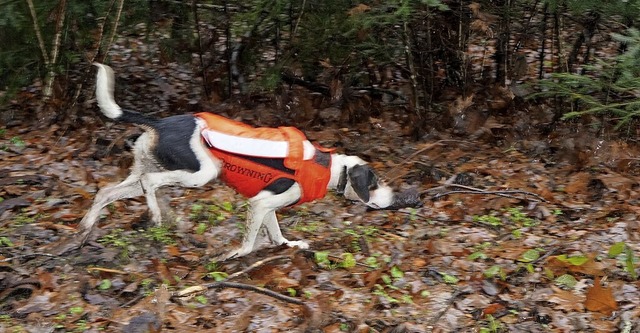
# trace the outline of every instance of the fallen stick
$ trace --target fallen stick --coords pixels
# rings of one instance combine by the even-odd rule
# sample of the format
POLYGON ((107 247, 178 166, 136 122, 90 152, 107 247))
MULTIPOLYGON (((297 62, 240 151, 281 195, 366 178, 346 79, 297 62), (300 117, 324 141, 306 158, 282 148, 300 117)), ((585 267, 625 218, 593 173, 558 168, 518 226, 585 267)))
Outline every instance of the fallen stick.
POLYGON ((264 288, 242 283, 221 281, 187 288, 180 291, 171 293, 171 299, 178 299, 181 301, 191 298, 198 294, 202 293, 209 289, 226 288, 233 288, 247 290, 255 292, 269 296, 285 302, 291 303, 299 305, 305 305, 302 301, 296 298, 280 294, 271 290, 264 288))
POLYGON ((256 262, 241 271, 228 275, 226 279, 224 280, 229 280, 247 273, 252 270, 269 262, 282 259, 290 259, 290 255, 276 255, 278 256, 273 256, 256 262))
POLYGON ((451 184, 445 183, 446 184, 426 190, 420 193, 422 194, 435 191, 441 190, 445 188, 456 187, 464 190, 454 190, 440 193, 436 193, 433 197, 433 199, 438 199, 444 196, 454 194, 482 194, 495 195, 509 198, 518 199, 527 199, 532 200, 532 198, 527 198, 527 196, 533 197, 533 201, 542 202, 549 202, 543 198, 539 195, 535 193, 521 190, 485 190, 464 185, 455 184, 451 184), (524 198, 513 195, 516 194, 520 194, 524 195, 524 198))
POLYGON ((242 283, 228 282, 227 280, 240 276, 247 273, 252 270, 269 262, 282 259, 289 259, 290 255, 277 255, 256 262, 241 271, 231 274, 223 281, 221 281, 189 287, 171 294, 171 299, 177 299, 181 301, 191 298, 210 289, 225 288, 232 288, 252 291, 266 295, 286 302, 301 305, 305 304, 302 301, 296 298, 280 294, 271 290, 264 288, 242 283))

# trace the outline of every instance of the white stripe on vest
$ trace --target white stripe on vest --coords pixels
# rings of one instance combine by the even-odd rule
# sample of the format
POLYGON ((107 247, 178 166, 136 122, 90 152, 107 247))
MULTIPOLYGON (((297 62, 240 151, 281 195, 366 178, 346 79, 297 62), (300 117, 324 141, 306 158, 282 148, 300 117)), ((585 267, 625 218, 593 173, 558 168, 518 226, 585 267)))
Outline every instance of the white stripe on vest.
MULTIPOLYGON (((202 120, 198 119, 199 126, 203 129, 201 132, 203 137, 209 145, 223 151, 240 155, 269 158, 286 158, 289 154, 289 143, 286 141, 280 141, 237 136, 215 131, 206 127, 206 123, 202 120)), ((313 158, 315 154, 315 147, 306 139, 303 143, 304 152, 303 157, 304 160, 309 160, 313 158)))

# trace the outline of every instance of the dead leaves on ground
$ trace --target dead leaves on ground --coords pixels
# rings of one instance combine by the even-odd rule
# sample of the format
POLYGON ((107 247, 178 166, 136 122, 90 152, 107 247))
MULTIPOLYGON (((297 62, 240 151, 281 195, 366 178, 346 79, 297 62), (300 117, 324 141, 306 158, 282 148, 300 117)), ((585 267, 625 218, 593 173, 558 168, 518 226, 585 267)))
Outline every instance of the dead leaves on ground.
POLYGON ((588 311, 599 312, 605 315, 610 316, 614 311, 618 310, 617 302, 616 301, 610 288, 608 288, 601 285, 601 277, 596 277, 594 281, 594 285, 592 287, 588 288, 586 294, 585 307, 588 311))
MULTIPOLYGON (((240 206, 242 200, 222 187, 213 185, 205 191, 171 191, 171 203, 183 222, 170 238, 176 243, 162 244, 145 237, 144 200, 134 200, 114 205, 101 225, 102 240, 62 259, 28 254, 38 252, 45 244, 71 233, 91 201, 98 185, 122 179, 115 155, 95 159, 86 146, 78 155, 67 152, 80 142, 59 147, 44 139, 57 134, 22 134, 27 145, 20 150, 3 154, 0 195, 6 199, 1 226, 7 230, 0 238, 0 255, 0 281, 6 289, 0 294, 14 324, 45 322, 74 331, 83 322, 93 328, 124 329, 178 327, 184 332, 208 330, 256 330, 269 327, 276 331, 289 331, 314 326, 329 332, 343 329, 388 331, 394 327, 410 327, 425 331, 452 331, 488 326, 490 318, 510 332, 545 326, 562 332, 580 329, 605 330, 620 323, 621 318, 635 313, 631 307, 640 295, 625 267, 625 259, 606 256, 613 243, 623 241, 633 254, 639 250, 631 240, 640 239, 636 220, 640 211, 632 203, 638 195, 635 176, 603 166, 575 171, 569 165, 540 163, 519 151, 480 147, 465 141, 451 140, 419 145, 405 151, 386 151, 374 165, 381 170, 394 168, 391 174, 426 189, 454 178, 487 190, 519 189, 542 195, 549 203, 531 203, 520 199, 452 194, 433 202, 426 200, 423 208, 398 212, 366 212, 357 206, 342 205, 339 197, 283 212, 284 232, 292 237, 311 240, 314 250, 328 250, 334 257, 344 259, 349 251, 357 266, 324 266, 305 256, 295 256, 292 262, 272 262, 240 277, 244 283, 256 285, 302 300, 311 311, 245 290, 209 290, 183 304, 169 301, 162 310, 153 301, 161 284, 174 291, 235 273, 264 256, 285 253, 285 248, 268 249, 218 266, 210 264, 212 256, 242 238, 238 227, 242 210, 220 213, 220 220, 211 210, 194 215, 193 204, 227 201, 240 206), (554 279, 568 274, 578 283, 572 288, 557 283, 554 279), (105 235, 127 241, 125 246, 103 241, 105 235), (605 319, 619 313, 609 324, 605 319), (413 163, 402 163, 410 155, 413 163)), ((385 133, 373 129, 365 141, 361 136, 348 141, 374 152, 366 145, 385 145, 385 133)))

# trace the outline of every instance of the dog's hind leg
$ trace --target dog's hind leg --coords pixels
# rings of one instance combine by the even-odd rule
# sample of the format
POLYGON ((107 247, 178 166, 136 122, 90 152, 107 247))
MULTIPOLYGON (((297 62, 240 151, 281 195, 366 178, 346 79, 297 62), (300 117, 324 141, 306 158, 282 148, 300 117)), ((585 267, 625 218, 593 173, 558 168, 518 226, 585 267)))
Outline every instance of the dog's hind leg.
POLYGON ((143 191, 140 180, 140 176, 137 174, 131 174, 130 176, 120 183, 116 185, 103 188, 97 194, 93 204, 78 226, 80 234, 82 238, 82 243, 84 243, 98 219, 101 211, 104 207, 113 202, 121 199, 130 198, 143 195, 143 191))

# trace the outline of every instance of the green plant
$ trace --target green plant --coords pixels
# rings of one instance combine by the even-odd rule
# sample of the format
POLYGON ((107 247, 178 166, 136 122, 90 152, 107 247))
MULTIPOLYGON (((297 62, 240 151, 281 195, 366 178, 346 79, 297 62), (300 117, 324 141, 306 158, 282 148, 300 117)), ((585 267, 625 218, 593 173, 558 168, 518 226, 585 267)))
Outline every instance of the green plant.
POLYGON ((484 333, 493 333, 502 332, 504 328, 501 322, 497 320, 491 315, 486 315, 485 318, 486 326, 480 328, 479 332, 484 333))
POLYGON ((222 281, 227 279, 229 273, 217 271, 214 271, 212 272, 207 273, 207 276, 213 279, 215 280, 213 281, 222 281))
POLYGON ((35 222, 39 219, 43 217, 43 215, 41 214, 29 215, 28 216, 27 211, 23 210, 20 213, 15 216, 13 220, 13 224, 17 226, 28 224, 31 224, 35 222))
POLYGON ((494 265, 484 271, 483 272, 484 276, 488 278, 498 277, 502 280, 506 280, 506 273, 503 268, 498 265, 494 265))
POLYGON ((98 239, 98 242, 113 247, 119 248, 121 252, 120 253, 121 258, 129 258, 129 245, 131 245, 131 240, 124 234, 124 230, 119 228, 115 228, 110 231, 110 233, 98 239))
POLYGON ((150 278, 147 278, 140 281, 140 286, 141 286, 143 290, 143 294, 146 296, 153 295, 155 285, 156 285, 154 280, 150 278))
POLYGON ((79 315, 83 313, 84 313, 84 308, 80 306, 75 306, 70 308, 69 309, 69 313, 72 315, 79 315))
POLYGON ((460 280, 456 277, 452 275, 445 273, 439 272, 442 277, 444 282, 448 284, 457 284, 459 281, 460 280))
POLYGON ((577 281, 574 276, 573 276, 569 274, 563 274, 555 279, 554 281, 557 285, 571 289, 572 289, 576 286, 577 282, 577 281))
POLYGON ((24 140, 19 137, 15 136, 9 140, 11 144, 12 144, 17 147, 21 148, 25 146, 26 144, 24 140))
POLYGON ((506 211, 511 221, 519 225, 526 227, 532 227, 540 223, 536 219, 529 218, 525 212, 523 212, 523 207, 518 206, 516 207, 507 208, 506 211))
POLYGON ((103 279, 98 286, 98 289, 101 290, 107 290, 111 288, 112 284, 111 280, 107 279, 103 279))
POLYGON ((374 290, 372 292, 373 295, 384 297, 389 303, 400 303, 400 301, 399 300, 394 298, 387 293, 384 286, 379 284, 375 284, 374 286, 374 290))
MULTIPOLYGON (((235 214, 238 209, 244 206, 235 207, 231 202, 227 201, 221 203, 205 201, 199 201, 191 205, 191 210, 188 218, 192 221, 198 221, 198 222, 194 231, 197 234, 204 234, 209 226, 214 226, 227 219, 233 214, 235 214)), ((238 226, 242 226, 244 229, 244 224, 238 223, 238 226)))
POLYGON ((329 252, 325 251, 318 251, 314 253, 314 257, 316 264, 317 264, 322 267, 326 268, 331 269, 335 267, 333 263, 329 260, 329 252))
POLYGON ((316 221, 307 221, 309 222, 304 222, 296 223, 293 229, 297 231, 305 232, 309 233, 313 233, 317 232, 322 224, 320 222, 316 221))
POLYGON ((568 256, 564 254, 562 255, 555 256, 556 259, 562 262, 570 264, 576 266, 580 266, 588 262, 589 261, 589 257, 582 255, 580 255, 568 256))
POLYGON ((342 268, 352 268, 356 266, 356 260, 353 254, 348 252, 346 252, 342 254, 342 260, 339 265, 342 268))
POLYGON ((159 242, 167 245, 171 245, 176 243, 174 239, 171 237, 172 233, 170 230, 169 226, 165 225, 160 225, 162 226, 152 227, 147 229, 146 237, 151 240, 159 242))
POLYGON ((8 237, 4 236, 0 236, 0 247, 13 247, 14 245, 13 243, 8 237))
POLYGON ((75 324, 76 326, 73 331, 74 332, 82 332, 86 331, 91 328, 90 327, 87 322, 86 320, 78 320, 75 324))
POLYGON ((501 220, 497 215, 496 217, 497 212, 494 212, 490 215, 473 216, 473 220, 474 222, 478 222, 484 224, 495 227, 503 225, 501 220))
POLYGON ((533 262, 537 261, 539 259, 540 255, 540 250, 536 249, 530 249, 526 251, 517 259, 517 260, 525 265, 525 269, 526 268, 528 272, 533 273, 534 271, 533 262))
POLYGON ((195 233, 199 235, 205 234, 204 233, 208 227, 206 223, 198 223, 197 227, 196 225, 195 233))
POLYGON ((355 252, 360 252, 361 250, 360 239, 364 237, 364 239, 368 241, 372 241, 377 233, 378 229, 372 226, 356 226, 356 228, 351 228, 343 229, 343 232, 352 237, 351 244, 351 249, 355 252))
POLYGON ((216 261, 211 261, 206 264, 205 265, 205 269, 209 272, 217 271, 218 270, 220 266, 218 262, 216 261))
POLYGON ((365 259, 365 264, 371 268, 376 269, 377 267, 378 269, 380 265, 376 256, 374 255, 370 256, 365 259))
POLYGON ((625 272, 626 272, 636 281, 638 277, 635 268, 636 259, 634 254, 633 249, 623 242, 618 242, 613 244, 610 248, 607 255, 611 258, 616 258, 622 263, 625 272))

